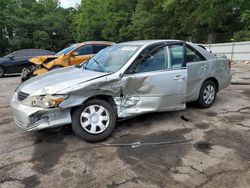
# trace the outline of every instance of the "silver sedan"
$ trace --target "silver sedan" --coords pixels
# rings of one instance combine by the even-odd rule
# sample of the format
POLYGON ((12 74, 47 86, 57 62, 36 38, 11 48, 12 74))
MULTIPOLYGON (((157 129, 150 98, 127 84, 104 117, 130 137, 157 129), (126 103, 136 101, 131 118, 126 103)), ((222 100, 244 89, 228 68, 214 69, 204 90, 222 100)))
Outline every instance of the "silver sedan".
POLYGON ((225 58, 220 58, 215 56, 204 49, 194 44, 176 40, 151 40, 149 41, 137 41, 122 43, 104 49, 87 62, 79 66, 65 68, 49 72, 45 74, 31 79, 21 84, 17 89, 11 101, 11 105, 16 123, 20 127, 28 131, 35 131, 43 129, 61 126, 67 124, 72 124, 72 128, 75 134, 85 140, 94 142, 102 140, 108 137, 114 129, 118 118, 132 117, 141 114, 158 111, 169 111, 185 109, 187 102, 196 101, 199 106, 203 108, 211 107, 215 100, 218 92, 229 85, 231 80, 230 61, 225 58))

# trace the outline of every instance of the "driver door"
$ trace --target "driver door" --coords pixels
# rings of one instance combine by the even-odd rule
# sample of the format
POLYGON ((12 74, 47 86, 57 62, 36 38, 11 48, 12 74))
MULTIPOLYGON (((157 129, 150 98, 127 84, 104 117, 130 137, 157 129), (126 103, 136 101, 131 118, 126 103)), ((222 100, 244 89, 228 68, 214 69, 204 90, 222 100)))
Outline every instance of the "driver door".
POLYGON ((122 80, 125 84, 122 88, 124 111, 124 116, 131 116, 144 113, 156 111, 162 111, 177 110, 184 109, 186 105, 187 76, 187 72, 185 58, 185 43, 175 43, 177 44, 165 45, 161 45, 155 48, 143 57, 138 56, 137 60, 133 63, 123 76, 122 80))

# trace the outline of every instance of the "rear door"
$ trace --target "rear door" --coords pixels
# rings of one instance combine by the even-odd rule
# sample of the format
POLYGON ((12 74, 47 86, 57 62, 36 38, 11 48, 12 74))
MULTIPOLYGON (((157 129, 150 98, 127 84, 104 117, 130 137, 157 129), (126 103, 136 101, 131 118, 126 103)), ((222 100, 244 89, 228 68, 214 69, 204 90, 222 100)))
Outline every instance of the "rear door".
POLYGON ((139 54, 138 59, 131 66, 123 77, 123 83, 125 83, 122 89, 122 93, 124 97, 124 112, 125 116, 132 116, 137 114, 149 112, 154 111, 163 111, 185 109, 186 95, 187 73, 185 58, 185 43, 175 43, 167 46, 167 44, 158 46, 149 52, 145 57, 141 58, 139 54))
POLYGON ((74 52, 77 52, 77 55, 71 57, 71 63, 69 64, 73 65, 77 65, 80 64, 85 61, 91 58, 93 54, 93 52, 92 45, 85 45, 83 46, 82 46, 75 50, 74 52))
POLYGON ((195 100, 199 97, 196 95, 199 95, 200 88, 204 80, 204 78, 206 78, 209 72, 208 72, 210 65, 208 61, 196 50, 190 46, 187 45, 186 49, 187 63, 188 76, 187 85, 187 101, 190 101, 195 100))

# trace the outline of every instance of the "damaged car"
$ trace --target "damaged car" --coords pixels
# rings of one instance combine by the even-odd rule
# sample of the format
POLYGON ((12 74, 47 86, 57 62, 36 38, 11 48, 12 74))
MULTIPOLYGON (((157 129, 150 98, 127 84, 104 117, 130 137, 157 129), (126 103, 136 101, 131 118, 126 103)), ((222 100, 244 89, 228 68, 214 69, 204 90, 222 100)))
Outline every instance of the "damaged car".
POLYGON ((113 42, 103 41, 88 41, 90 42, 86 42, 74 44, 62 50, 56 54, 52 55, 40 56, 29 59, 29 64, 33 65, 28 68, 24 68, 22 71, 21 77, 21 81, 25 81, 35 76, 43 74, 51 70, 54 70, 60 68, 74 65, 78 65, 86 61, 101 50, 109 46, 114 44, 113 42))
POLYGON ((24 82, 17 88, 11 102, 11 106, 13 111, 16 124, 27 131, 34 131, 71 124, 74 134, 85 140, 93 142, 102 140, 108 137, 113 131, 116 125, 118 119, 133 117, 142 114, 153 112, 157 112, 179 110, 186 109, 186 102, 196 101, 201 108, 207 108, 212 106, 216 98, 218 92, 229 85, 231 80, 230 61, 225 58, 218 58, 204 49, 194 44, 176 40, 150 40, 148 41, 134 41, 117 44, 106 48, 85 63, 79 66, 63 68, 59 70, 52 71, 24 82))

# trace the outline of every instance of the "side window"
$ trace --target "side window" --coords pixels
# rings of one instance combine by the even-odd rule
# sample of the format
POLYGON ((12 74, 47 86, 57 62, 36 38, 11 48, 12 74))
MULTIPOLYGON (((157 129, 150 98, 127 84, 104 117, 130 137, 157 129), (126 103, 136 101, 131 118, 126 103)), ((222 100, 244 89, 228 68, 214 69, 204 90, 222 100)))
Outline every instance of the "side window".
POLYGON ((161 47, 163 48, 159 48, 148 55, 144 58, 143 59, 135 68, 135 72, 138 73, 154 71, 167 69, 168 65, 168 63, 167 52, 166 47, 161 47))
POLYGON ((186 52, 187 62, 197 62, 206 60, 201 54, 194 49, 187 46, 186 48, 186 52))
POLYGON ((184 56, 183 51, 183 46, 181 45, 172 45, 168 47, 169 49, 169 53, 171 64, 171 68, 181 68, 182 66, 184 56))
POLYGON ((31 50, 31 56, 34 56, 32 57, 42 55, 41 51, 39 50, 31 50))
POLYGON ((93 45, 93 54, 95 54, 102 50, 103 49, 109 46, 107 45, 93 45))
POLYGON ((45 50, 33 50, 31 54, 31 56, 39 56, 50 55, 52 54, 45 50))
POLYGON ((87 45, 83 46, 75 50, 75 52, 78 52, 78 55, 77 56, 85 55, 92 54, 92 45, 87 45))
POLYGON ((28 57, 30 56, 30 51, 28 50, 20 50, 22 51, 17 51, 15 54, 15 58, 19 58, 28 57))

